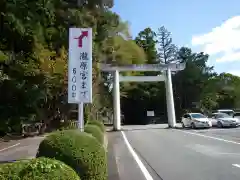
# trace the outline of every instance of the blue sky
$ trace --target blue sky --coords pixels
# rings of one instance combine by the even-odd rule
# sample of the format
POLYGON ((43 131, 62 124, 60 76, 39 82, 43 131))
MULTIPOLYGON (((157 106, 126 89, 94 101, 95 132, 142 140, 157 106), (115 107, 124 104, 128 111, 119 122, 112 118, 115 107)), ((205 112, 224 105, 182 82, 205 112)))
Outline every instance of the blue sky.
POLYGON ((239 9, 240 5, 240 0, 203 0, 199 1, 195 0, 130 0, 114 0, 115 4, 112 10, 120 15, 123 20, 129 22, 132 35, 135 36, 142 30, 147 27, 150 27, 154 30, 163 25, 172 33, 174 43, 179 46, 186 46, 190 47, 195 51, 203 51, 210 54, 209 64, 214 65, 216 72, 229 72, 240 76, 240 13, 239 9))

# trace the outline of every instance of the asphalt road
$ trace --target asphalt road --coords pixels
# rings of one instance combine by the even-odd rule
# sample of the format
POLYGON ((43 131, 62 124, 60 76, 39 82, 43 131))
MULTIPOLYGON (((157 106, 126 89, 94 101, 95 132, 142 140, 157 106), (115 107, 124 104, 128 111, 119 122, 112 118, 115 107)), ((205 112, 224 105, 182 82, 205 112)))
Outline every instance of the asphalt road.
POLYGON ((35 137, 31 138, 28 138, 20 140, 13 141, 7 142, 9 143, 2 142, 0 147, 0 163, 9 162, 22 159, 30 159, 35 157, 38 147, 41 141, 45 137, 35 137))
MULTIPOLYGON (((109 161, 109 180, 189 180, 240 180, 240 128, 224 129, 190 130, 172 129, 168 129, 166 125, 150 125, 146 126, 124 126, 122 132, 108 133, 109 143, 108 153, 109 161)), ((36 154, 38 146, 43 137, 35 137, 17 141, 12 141, 5 144, 1 144, 0 149, 0 162, 11 161, 19 159, 26 159, 33 158, 36 154)))
POLYGON ((189 130, 168 129, 161 125, 150 125, 146 126, 127 126, 123 127, 123 135, 119 132, 115 146, 116 157, 123 160, 116 162, 118 169, 120 179, 129 179, 150 180, 154 179, 173 180, 240 180, 240 128, 226 129, 189 130), (134 151, 139 158, 139 160, 135 157, 134 151), (128 141, 131 147, 128 146, 128 141), (133 148, 133 153, 130 149, 133 148))

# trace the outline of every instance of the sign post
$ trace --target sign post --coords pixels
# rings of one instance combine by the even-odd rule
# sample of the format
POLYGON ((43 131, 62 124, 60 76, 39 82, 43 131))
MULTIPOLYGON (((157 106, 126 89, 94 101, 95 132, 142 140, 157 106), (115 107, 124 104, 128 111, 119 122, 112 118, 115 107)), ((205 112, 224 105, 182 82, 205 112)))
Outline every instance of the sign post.
POLYGON ((84 130, 84 113, 83 115, 84 111, 84 107, 83 103, 79 103, 78 108, 78 127, 82 133, 84 130))
POLYGON ((69 51, 68 74, 68 103, 78 104, 78 127, 82 132, 84 128, 83 111, 84 103, 92 103, 92 28, 69 28, 69 51))

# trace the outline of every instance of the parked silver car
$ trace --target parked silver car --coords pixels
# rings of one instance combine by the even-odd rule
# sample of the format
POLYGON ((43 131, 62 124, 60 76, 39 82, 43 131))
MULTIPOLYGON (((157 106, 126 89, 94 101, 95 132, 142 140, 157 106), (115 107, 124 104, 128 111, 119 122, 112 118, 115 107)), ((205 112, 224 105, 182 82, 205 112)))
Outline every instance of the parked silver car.
POLYGON ((212 125, 212 126, 216 126, 220 128, 225 127, 234 127, 238 126, 239 122, 240 121, 236 118, 233 118, 233 117, 225 113, 213 113, 210 119, 211 119, 212 125))
POLYGON ((239 121, 240 124, 240 112, 235 112, 234 117, 235 119, 236 117, 239 121))
POLYGON ((197 128, 211 128, 212 126, 211 122, 207 117, 200 113, 189 113, 185 114, 182 118, 181 123, 183 128, 188 127, 190 127, 194 129, 197 128))

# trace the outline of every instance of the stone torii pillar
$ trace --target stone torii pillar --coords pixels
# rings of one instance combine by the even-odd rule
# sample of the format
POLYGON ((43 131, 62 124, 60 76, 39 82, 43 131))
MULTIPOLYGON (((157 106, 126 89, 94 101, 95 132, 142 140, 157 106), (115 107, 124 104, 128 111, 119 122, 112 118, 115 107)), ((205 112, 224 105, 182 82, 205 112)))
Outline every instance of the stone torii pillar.
POLYGON ((173 94, 172 83, 171 70, 168 68, 166 71, 166 79, 165 83, 166 91, 166 97, 167 107, 168 121, 169 127, 173 128, 174 127, 176 126, 176 119, 175 110, 173 94))
POLYGON ((114 105, 113 109, 114 113, 113 128, 115 130, 120 130, 121 128, 121 115, 120 98, 120 89, 119 76, 119 72, 120 71, 116 70, 114 72, 113 90, 113 107, 114 105))

